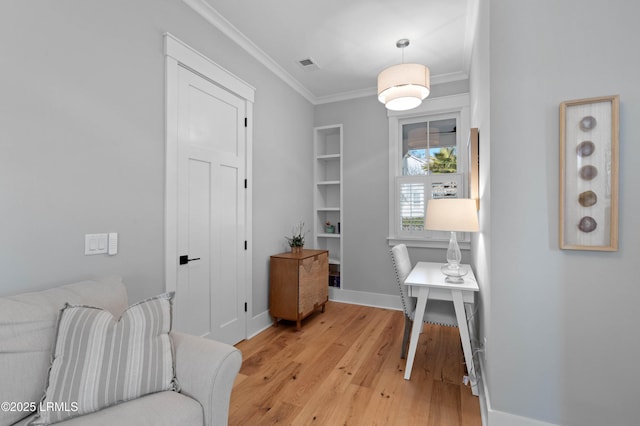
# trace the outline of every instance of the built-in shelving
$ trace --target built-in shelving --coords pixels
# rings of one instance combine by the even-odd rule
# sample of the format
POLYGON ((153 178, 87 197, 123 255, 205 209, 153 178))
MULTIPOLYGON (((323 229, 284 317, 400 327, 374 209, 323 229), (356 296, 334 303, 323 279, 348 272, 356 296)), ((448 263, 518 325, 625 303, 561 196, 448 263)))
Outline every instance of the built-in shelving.
POLYGON ((343 130, 341 124, 313 128, 314 129, 314 238, 315 248, 329 250, 330 277, 328 285, 341 288, 344 284, 340 281, 342 276, 343 230, 342 218, 343 214, 342 168, 343 140, 343 130), (333 232, 329 232, 325 226, 328 221, 333 227, 333 232))

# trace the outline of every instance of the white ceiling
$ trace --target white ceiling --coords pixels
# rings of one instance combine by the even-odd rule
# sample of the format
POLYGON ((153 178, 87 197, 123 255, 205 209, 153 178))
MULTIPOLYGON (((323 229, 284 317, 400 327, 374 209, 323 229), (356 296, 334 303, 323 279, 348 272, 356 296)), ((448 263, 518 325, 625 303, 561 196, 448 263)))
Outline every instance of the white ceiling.
POLYGON ((395 46, 397 39, 409 38, 411 43, 404 51, 404 62, 422 63, 430 67, 432 84, 468 78, 476 0, 183 0, 190 6, 252 54, 314 104, 375 94, 377 74, 387 67, 402 62, 402 51, 395 46), (297 63, 310 57, 318 66, 318 70, 306 71, 297 63))

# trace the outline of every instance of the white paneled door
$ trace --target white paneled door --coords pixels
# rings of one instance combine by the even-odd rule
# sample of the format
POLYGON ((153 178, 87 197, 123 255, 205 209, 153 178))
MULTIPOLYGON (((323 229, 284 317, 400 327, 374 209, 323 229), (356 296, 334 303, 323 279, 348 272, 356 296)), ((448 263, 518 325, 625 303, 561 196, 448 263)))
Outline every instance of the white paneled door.
POLYGON ((244 192, 246 157, 245 124, 245 101, 204 78, 179 66, 177 96, 177 140, 177 240, 178 262, 174 316, 174 329, 234 344, 246 337, 245 290, 245 214, 246 202, 244 192))

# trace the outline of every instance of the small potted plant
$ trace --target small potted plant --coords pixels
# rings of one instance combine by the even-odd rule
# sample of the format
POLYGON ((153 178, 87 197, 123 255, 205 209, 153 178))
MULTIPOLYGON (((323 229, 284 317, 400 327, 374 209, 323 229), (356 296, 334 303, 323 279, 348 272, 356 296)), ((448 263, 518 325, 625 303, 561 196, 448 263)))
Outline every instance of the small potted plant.
POLYGON ((330 221, 326 221, 325 224, 325 232, 331 234, 335 233, 335 226, 330 223, 330 221))
POLYGON ((292 253, 301 253, 304 246, 304 222, 301 221, 297 226, 292 229, 292 233, 291 237, 284 236, 291 248, 292 253))

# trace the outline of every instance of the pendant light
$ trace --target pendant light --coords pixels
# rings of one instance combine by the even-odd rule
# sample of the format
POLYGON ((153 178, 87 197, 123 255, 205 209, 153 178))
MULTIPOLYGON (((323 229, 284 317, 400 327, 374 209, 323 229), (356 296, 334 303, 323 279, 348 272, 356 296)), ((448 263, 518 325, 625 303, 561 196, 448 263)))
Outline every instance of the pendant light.
POLYGON ((396 42, 396 47, 402 49, 402 63, 398 65, 392 66, 382 71, 378 76, 378 100, 385 105, 386 109, 397 111, 408 110, 419 106, 422 102, 430 93, 430 77, 429 68, 420 64, 404 64, 404 48, 408 46, 410 42, 408 39, 401 39, 396 42))

